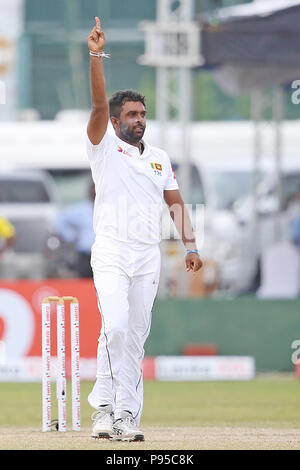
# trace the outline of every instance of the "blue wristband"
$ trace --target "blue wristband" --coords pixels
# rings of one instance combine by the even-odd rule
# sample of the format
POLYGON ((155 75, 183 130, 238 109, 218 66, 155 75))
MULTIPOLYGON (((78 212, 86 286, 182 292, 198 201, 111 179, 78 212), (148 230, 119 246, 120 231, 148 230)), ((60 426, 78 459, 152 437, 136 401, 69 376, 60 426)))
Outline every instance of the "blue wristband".
POLYGON ((199 254, 198 250, 187 250, 187 253, 192 253, 199 254))

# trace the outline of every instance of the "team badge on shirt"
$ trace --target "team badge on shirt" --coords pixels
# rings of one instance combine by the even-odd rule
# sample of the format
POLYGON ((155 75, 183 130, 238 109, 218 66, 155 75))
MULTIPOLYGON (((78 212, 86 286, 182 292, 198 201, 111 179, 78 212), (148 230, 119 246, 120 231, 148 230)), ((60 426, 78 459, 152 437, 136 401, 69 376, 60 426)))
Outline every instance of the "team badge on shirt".
POLYGON ((156 170, 160 172, 162 171, 162 165, 158 163, 153 163, 152 161, 151 165, 152 169, 156 170))

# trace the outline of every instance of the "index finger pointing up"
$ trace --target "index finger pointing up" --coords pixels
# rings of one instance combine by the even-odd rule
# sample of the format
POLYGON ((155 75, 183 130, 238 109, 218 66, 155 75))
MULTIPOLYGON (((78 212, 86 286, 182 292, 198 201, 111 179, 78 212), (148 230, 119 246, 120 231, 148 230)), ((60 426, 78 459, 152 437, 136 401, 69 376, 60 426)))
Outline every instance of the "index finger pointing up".
POLYGON ((97 17, 95 17, 96 23, 96 27, 97 31, 100 31, 101 30, 101 26, 100 19, 97 17))

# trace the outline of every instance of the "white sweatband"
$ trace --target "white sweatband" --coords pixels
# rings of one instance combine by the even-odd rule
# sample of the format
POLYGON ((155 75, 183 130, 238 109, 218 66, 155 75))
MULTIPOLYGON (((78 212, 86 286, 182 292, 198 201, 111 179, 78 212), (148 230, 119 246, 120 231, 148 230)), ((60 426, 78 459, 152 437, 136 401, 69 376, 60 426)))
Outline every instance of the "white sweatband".
POLYGON ((97 53, 95 53, 91 51, 89 51, 89 54, 92 56, 98 57, 109 58, 111 57, 110 54, 106 53, 102 51, 97 53))

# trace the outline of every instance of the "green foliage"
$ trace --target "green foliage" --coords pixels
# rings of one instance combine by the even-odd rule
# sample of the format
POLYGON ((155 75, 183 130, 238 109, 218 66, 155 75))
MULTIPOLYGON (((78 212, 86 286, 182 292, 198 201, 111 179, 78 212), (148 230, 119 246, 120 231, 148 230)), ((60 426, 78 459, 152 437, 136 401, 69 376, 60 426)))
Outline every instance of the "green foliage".
MULTIPOLYGON (((94 15, 98 14, 103 20, 103 28, 108 31, 107 38, 107 51, 111 53, 112 59, 105 62, 105 70, 108 92, 108 96, 118 89, 132 88, 139 90, 147 96, 148 118, 154 119, 156 99, 155 80, 155 72, 153 68, 140 66, 136 60, 144 52, 144 44, 136 29, 140 20, 153 20, 156 15, 156 0, 141 2, 137 0, 88 0, 54 0, 50 3, 43 0, 26 0, 25 5, 25 34, 20 40, 18 50, 20 56, 27 57, 26 50, 31 50, 28 59, 22 62, 23 69, 19 69, 19 84, 20 108, 36 108, 43 119, 52 119, 62 109, 90 109, 89 72, 89 59, 86 42, 87 35, 93 24, 94 15), (121 31, 122 39, 110 41, 111 28, 116 32, 121 31), (136 40, 129 39, 131 33, 137 34, 136 40)), ((214 80, 212 72, 200 70, 194 73, 193 116, 194 120, 237 120, 250 118, 250 98, 249 94, 232 97, 223 92, 214 80)), ((195 10, 196 14, 222 7, 246 3, 251 0, 195 0, 195 10)), ((295 119, 299 117, 299 107, 291 104, 290 93, 285 93, 286 118, 295 119)))
POLYGON ((196 121, 207 120, 229 120, 250 119, 250 99, 249 95, 242 95, 235 97, 230 96, 224 93, 214 80, 212 73, 205 71, 200 71, 195 73, 194 80, 194 89, 193 94, 194 102, 194 118, 196 121))

